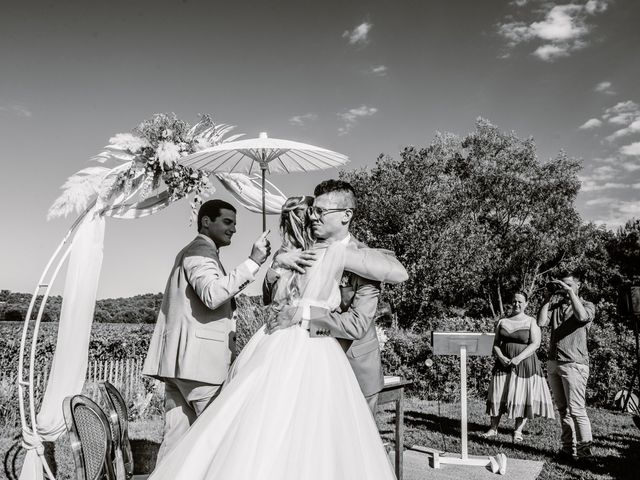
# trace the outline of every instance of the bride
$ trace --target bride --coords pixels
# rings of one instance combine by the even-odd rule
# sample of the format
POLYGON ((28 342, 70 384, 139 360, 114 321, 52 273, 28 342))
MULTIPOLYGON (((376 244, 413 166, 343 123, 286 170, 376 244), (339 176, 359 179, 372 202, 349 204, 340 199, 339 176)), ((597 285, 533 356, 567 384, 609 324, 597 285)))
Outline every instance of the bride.
MULTIPOLYGON (((158 465, 150 479, 228 480, 390 480, 395 478, 372 415, 345 354, 335 338, 310 338, 308 331, 301 324, 269 334, 263 327, 252 337, 232 366, 228 380, 217 399, 208 407, 169 454, 158 465)), ((316 306, 335 309, 340 303, 339 282, 344 269, 373 280, 397 283, 407 278, 406 271, 393 255, 372 249, 353 249, 340 242, 317 243, 311 247, 316 253, 316 260, 305 274, 283 271, 275 287, 274 308, 316 306)), ((294 197, 284 204, 281 220, 282 243, 292 248, 306 248, 309 236, 303 211, 309 206, 308 197, 294 197)))

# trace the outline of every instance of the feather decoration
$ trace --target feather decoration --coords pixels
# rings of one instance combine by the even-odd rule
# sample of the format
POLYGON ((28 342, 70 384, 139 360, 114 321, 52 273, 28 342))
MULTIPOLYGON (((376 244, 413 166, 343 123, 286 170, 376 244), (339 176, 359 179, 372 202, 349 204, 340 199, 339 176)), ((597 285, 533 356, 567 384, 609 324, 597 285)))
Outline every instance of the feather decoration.
MULTIPOLYGON (((232 194, 239 203, 250 211, 257 213, 262 213, 262 191, 260 183, 260 177, 250 177, 242 173, 232 172, 230 173, 221 172, 214 174, 228 192, 232 194)), ((265 213, 272 215, 280 215, 282 206, 286 201, 287 197, 270 181, 266 180, 269 186, 265 191, 265 213)))
POLYGON ((75 211, 81 213, 95 200, 114 207, 125 201, 131 202, 135 197, 142 202, 153 192, 161 188, 163 179, 170 193, 172 201, 195 192, 196 196, 192 200, 194 211, 201 201, 200 195, 209 188, 206 175, 199 171, 192 171, 178 168, 176 163, 180 157, 245 136, 238 134, 223 138, 236 127, 229 124, 216 124, 209 115, 201 115, 200 121, 191 127, 176 118, 175 114, 156 114, 149 120, 143 122, 131 133, 119 133, 112 136, 102 151, 90 159, 102 164, 116 162, 115 168, 99 167, 86 168, 69 177, 62 187, 63 192, 49 209, 47 219, 66 216, 75 211))
POLYGON ((48 211, 47 220, 59 217, 65 217, 74 212, 79 213, 85 210, 88 206, 97 196, 104 178, 111 170, 110 168, 94 166, 86 168, 79 171, 67 179, 67 180, 61 188, 63 192, 55 201, 48 211))

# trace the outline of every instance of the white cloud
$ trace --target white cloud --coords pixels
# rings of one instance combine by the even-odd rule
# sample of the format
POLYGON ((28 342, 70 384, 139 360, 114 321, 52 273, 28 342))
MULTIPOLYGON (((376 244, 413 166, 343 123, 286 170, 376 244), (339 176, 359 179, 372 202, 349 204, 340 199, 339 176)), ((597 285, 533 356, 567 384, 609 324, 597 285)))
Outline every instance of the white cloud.
MULTIPOLYGON (((537 41, 543 43, 534 50, 533 55, 544 61, 551 61, 568 56, 573 52, 588 46, 588 37, 592 30, 591 20, 596 15, 605 11, 610 0, 590 0, 583 4, 569 3, 561 5, 556 5, 552 3, 543 3, 542 8, 530 10, 535 15, 543 15, 541 20, 529 22, 518 20, 499 23, 497 31, 506 41, 507 52, 503 52, 502 58, 509 57, 509 51, 522 43, 537 41)), ((516 0, 513 4, 518 7, 524 6, 528 2, 524 1, 520 2, 516 0)))
POLYGON ((570 52, 567 45, 562 45, 546 44, 537 48, 532 54, 537 57, 544 61, 552 61, 556 59, 569 56, 570 52))
POLYGON ((640 163, 627 162, 623 162, 619 165, 623 168, 622 169, 629 173, 634 172, 640 170, 640 163))
POLYGON ((611 142, 617 139, 630 135, 640 133, 640 116, 626 127, 622 129, 617 130, 612 134, 605 138, 611 142))
POLYGON ((586 206, 594 206, 611 204, 611 203, 615 202, 615 199, 608 197, 597 197, 599 198, 592 199, 585 202, 586 206))
POLYGON ((373 66, 366 72, 373 75, 382 77, 387 75, 388 69, 385 65, 376 65, 378 66, 373 66))
POLYGON ((607 157, 601 158, 603 157, 597 157, 599 158, 594 158, 593 161, 598 163, 613 164, 617 164, 620 160, 616 157, 607 157))
POLYGON ((634 142, 634 143, 624 146, 620 149, 620 153, 624 155, 633 156, 640 156, 640 142, 634 142))
POLYGON ((599 183, 596 181, 586 178, 581 178, 581 191, 586 192, 590 192, 603 190, 616 189, 621 189, 628 188, 629 185, 617 182, 613 182, 599 183))
POLYGON ((608 4, 613 0, 588 0, 585 6, 585 10, 590 14, 602 13, 608 8, 608 4))
POLYGON ((604 81, 599 83, 594 87, 594 91, 598 92, 599 93, 603 93, 609 95, 613 95, 616 93, 612 88, 612 83, 609 81, 604 81))
POLYGON ((348 39, 350 45, 356 45, 363 46, 369 43, 369 32, 374 25, 366 21, 358 25, 351 31, 347 30, 343 32, 342 37, 348 39))
POLYGON ((631 200, 614 200, 608 205, 609 209, 608 216, 595 220, 595 223, 602 223, 612 227, 625 225, 624 224, 632 218, 636 218, 640 217, 640 202, 631 200))
POLYGON ((535 22, 530 25, 530 29, 532 34, 543 40, 553 42, 567 42, 581 37, 588 33, 588 28, 578 16, 584 7, 573 4, 566 5, 556 5, 548 12, 544 20, 540 22, 535 22))
POLYGON ((617 173, 617 169, 610 165, 604 165, 594 169, 591 178, 595 180, 607 180, 615 178, 617 173))
POLYGON ((339 135, 344 135, 348 134, 360 119, 372 116, 379 110, 375 107, 370 107, 364 104, 359 107, 351 109, 345 112, 337 114, 344 124, 338 130, 339 135))
POLYGON ((603 118, 610 123, 620 125, 627 125, 640 116, 640 106, 636 103, 630 100, 619 103, 614 106, 606 109, 603 118))
POLYGON ((32 112, 26 107, 22 105, 13 105, 9 106, 0 106, 0 112, 5 112, 16 115, 20 117, 25 117, 27 118, 32 117, 32 112))
POLYGON ((640 183, 636 183, 632 185, 632 188, 636 189, 640 189, 640 183))
POLYGON ((522 42, 525 42, 535 37, 527 24, 523 22, 512 22, 499 25, 498 33, 506 39, 508 47, 512 48, 522 42))
POLYGON ((308 122, 317 120, 318 117, 317 114, 311 113, 305 113, 307 114, 300 115, 296 115, 292 117, 288 120, 291 125, 299 126, 303 126, 304 125, 308 122))
POLYGON ((587 129, 591 129, 599 127, 602 125, 602 121, 596 118, 592 118, 588 120, 578 128, 583 130, 587 129))

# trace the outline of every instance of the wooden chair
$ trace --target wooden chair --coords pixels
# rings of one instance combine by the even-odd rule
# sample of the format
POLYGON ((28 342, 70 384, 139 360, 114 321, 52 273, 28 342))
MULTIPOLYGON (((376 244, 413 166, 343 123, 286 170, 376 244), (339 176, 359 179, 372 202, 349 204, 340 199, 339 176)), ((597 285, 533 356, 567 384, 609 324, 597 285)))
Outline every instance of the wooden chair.
POLYGON ((128 434, 128 414, 126 404, 122 396, 115 386, 107 381, 99 381, 98 385, 105 404, 111 426, 114 450, 114 464, 117 480, 126 480, 133 477, 133 470, 134 464, 132 452, 128 434))
POLYGON ((76 468, 76 479, 81 480, 116 480, 111 458, 112 452, 112 441, 110 424, 101 408, 90 399, 81 394, 65 398, 63 405, 63 412, 70 438, 70 442, 76 468))

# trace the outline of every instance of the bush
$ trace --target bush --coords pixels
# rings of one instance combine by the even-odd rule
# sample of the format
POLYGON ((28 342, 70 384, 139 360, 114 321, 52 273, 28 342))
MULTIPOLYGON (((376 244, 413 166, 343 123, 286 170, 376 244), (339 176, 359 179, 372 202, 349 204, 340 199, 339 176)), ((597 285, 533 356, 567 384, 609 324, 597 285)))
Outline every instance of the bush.
MULTIPOLYGON (((406 389, 409 393, 431 400, 439 398, 449 401, 459 398, 460 382, 460 364, 458 356, 434 356, 431 344, 431 331, 422 332, 409 329, 387 330, 387 338, 382 355, 383 369, 386 375, 400 375, 413 383, 406 389), (424 364, 429 358, 434 362, 430 367, 424 364)), ((492 357, 467 356, 467 386, 469 395, 484 398, 488 387, 493 361, 492 357)), ((473 319, 465 317, 442 317, 428 320, 434 331, 447 331, 494 332, 493 319, 473 319)))
MULTIPOLYGON (((615 394, 626 387, 635 367, 635 340, 631 326, 617 316, 615 305, 601 301, 596 310, 596 317, 589 332, 588 345, 590 360, 590 376, 587 387, 587 401, 589 405, 613 408, 615 394)), ((431 332, 421 332, 409 329, 391 329, 386 332, 387 338, 382 355, 383 367, 386 375, 401 375, 413 383, 407 390, 411 393, 427 399, 439 398, 449 400, 458 398, 460 377, 459 356, 433 356, 431 345, 431 332), (424 365, 427 359, 434 360, 431 368, 424 365)), ((468 394, 482 399, 486 398, 491 372, 494 362, 493 357, 481 357, 469 356, 467 360, 467 380, 468 394)), ((445 317, 427 320, 427 324, 432 325, 434 331, 455 331, 494 332, 495 321, 489 318, 477 319, 462 317, 445 317)), ((548 328, 543 328, 541 348, 536 352, 545 372, 548 355, 549 332, 548 328)))
POLYGON ((236 336, 237 352, 239 354, 253 334, 261 327, 265 324, 268 309, 264 307, 260 296, 251 297, 244 295, 239 295, 237 298, 237 315, 236 336))
POLYGON ((588 347, 590 358, 590 377, 587 386, 587 399, 590 404, 597 405, 613 406, 616 392, 626 388, 636 366, 635 351, 635 339, 632 325, 620 318, 616 312, 616 305, 602 301, 597 307, 596 319, 591 328, 588 339, 588 347))

